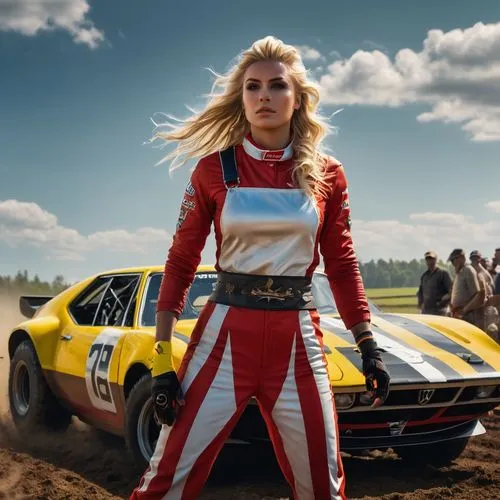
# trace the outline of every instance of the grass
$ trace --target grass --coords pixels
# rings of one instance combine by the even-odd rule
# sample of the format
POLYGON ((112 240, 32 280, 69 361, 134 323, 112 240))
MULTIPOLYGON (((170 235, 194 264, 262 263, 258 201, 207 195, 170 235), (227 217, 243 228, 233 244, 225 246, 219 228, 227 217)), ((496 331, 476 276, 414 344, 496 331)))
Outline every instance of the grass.
POLYGON ((403 295, 415 298, 417 293, 418 287, 404 287, 400 288, 378 288, 366 289, 366 292, 369 298, 377 298, 391 296, 401 296, 403 295))
POLYGON ((414 287, 406 287, 404 288, 366 289, 366 293, 369 299, 370 299, 385 312, 406 313, 418 313, 416 293, 418 288, 414 287))

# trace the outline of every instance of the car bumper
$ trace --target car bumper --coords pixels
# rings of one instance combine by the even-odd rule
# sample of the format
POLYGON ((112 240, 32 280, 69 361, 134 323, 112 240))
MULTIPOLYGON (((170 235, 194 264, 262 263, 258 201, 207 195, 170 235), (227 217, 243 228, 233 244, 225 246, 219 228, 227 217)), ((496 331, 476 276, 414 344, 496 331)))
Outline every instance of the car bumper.
POLYGON ((437 443, 454 439, 466 438, 483 434, 487 431, 479 420, 474 420, 431 431, 409 434, 393 435, 387 436, 381 435, 358 437, 340 436, 340 450, 373 449, 396 448, 402 446, 411 446, 437 443))
MULTIPOLYGON (((486 431, 480 421, 480 415, 464 416, 457 421, 438 421, 415 422, 410 418, 404 419, 402 412, 398 412, 398 419, 381 417, 385 422, 379 424, 366 422, 359 427, 343 421, 346 413, 338 415, 339 435, 339 442, 341 451, 346 451, 360 449, 384 449, 408 446, 432 444, 454 439, 467 438, 484 434, 486 431)), ((230 437, 233 440, 248 442, 270 441, 265 423, 256 405, 249 405, 238 422, 230 437)), ((369 420, 374 420, 373 413, 369 420)), ((482 415, 488 411, 483 409, 482 415)), ((363 416, 358 414, 357 419, 363 416)), ((381 416, 381 412, 376 412, 381 416)))

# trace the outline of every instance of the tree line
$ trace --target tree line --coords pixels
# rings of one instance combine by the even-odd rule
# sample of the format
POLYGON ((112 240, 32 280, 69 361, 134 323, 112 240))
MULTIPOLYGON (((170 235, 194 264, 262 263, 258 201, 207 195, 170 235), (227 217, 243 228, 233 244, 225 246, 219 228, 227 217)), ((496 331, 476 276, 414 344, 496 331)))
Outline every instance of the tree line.
MULTIPOLYGON (((360 271, 366 288, 386 288, 415 287, 419 286, 421 275, 428 269, 424 259, 413 259, 409 261, 388 259, 390 260, 379 259, 378 261, 373 260, 363 263, 359 262, 360 271)), ((437 266, 449 270, 452 280, 454 276, 454 270, 451 264, 439 261, 437 266)))
MULTIPOLYGON (((366 262, 359 262, 360 271, 366 288, 386 288, 415 287, 419 285, 421 275, 427 269, 424 258, 420 260, 414 259, 409 261, 388 259, 390 260, 379 259, 366 262)), ((30 278, 28 270, 20 271, 14 276, 0 276, 0 293, 15 294, 52 295, 59 293, 71 285, 62 275, 56 275, 52 281, 42 281, 36 274, 30 278)), ((441 261, 438 265, 449 270, 453 279, 454 274, 452 266, 441 261)))
POLYGON ((47 295, 51 296, 59 293, 69 287, 72 283, 67 283, 63 275, 56 275, 52 281, 42 281, 36 274, 32 277, 30 277, 28 271, 24 270, 25 271, 18 271, 15 276, 0 276, 0 294, 15 295, 21 294, 32 295, 47 295))

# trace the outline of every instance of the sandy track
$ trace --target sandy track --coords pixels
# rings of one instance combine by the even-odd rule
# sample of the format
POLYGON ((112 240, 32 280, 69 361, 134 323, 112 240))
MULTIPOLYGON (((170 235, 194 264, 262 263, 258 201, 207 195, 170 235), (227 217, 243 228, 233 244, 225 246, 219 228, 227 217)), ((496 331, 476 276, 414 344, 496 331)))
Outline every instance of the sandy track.
MULTIPOLYGON (((67 433, 56 435, 39 435, 19 437, 13 428, 7 410, 7 392, 8 356, 6 350, 6 330, 22 319, 17 312, 17 301, 4 300, 0 307, 1 328, 0 333, 0 398, 2 411, 0 423, 0 498, 25 499, 126 499, 143 472, 132 466, 122 444, 103 445, 92 429, 76 420, 67 433)), ((462 457, 450 467, 439 469, 429 467, 416 471, 406 466, 392 452, 376 453, 361 457, 344 456, 344 465, 348 482, 347 491, 349 498, 414 499, 437 499, 451 497, 458 499, 496 499, 500 490, 500 413, 485 418, 483 422, 489 433, 472 440, 462 457)), ((275 461, 272 450, 267 446, 239 446, 226 446, 217 461, 201 498, 205 500, 225 499, 248 500, 266 499, 271 500, 291 498, 291 493, 275 461)))

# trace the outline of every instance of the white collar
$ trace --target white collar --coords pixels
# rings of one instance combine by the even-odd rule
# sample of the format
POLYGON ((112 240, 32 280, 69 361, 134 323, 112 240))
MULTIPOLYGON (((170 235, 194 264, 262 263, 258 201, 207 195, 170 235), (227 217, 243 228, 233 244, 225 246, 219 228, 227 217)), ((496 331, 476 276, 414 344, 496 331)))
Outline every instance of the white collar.
POLYGON ((282 161, 289 160, 293 155, 293 147, 291 141, 284 149, 276 150, 266 150, 262 149, 257 146, 246 137, 243 140, 243 147, 246 153, 253 158, 258 160, 273 161, 282 161))

